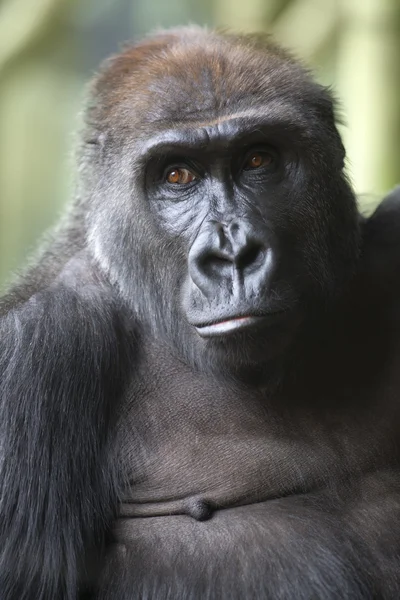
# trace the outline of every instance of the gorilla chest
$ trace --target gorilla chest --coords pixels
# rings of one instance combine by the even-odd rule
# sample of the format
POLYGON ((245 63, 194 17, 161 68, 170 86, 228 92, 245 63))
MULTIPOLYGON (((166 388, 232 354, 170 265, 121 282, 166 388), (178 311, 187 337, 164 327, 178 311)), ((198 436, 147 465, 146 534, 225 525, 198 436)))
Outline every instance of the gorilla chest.
POLYGON ((290 493, 309 490, 333 477, 367 466, 374 460, 373 449, 378 447, 381 454, 390 437, 390 425, 368 410, 353 417, 339 411, 331 413, 328 419, 314 412, 296 407, 272 406, 261 392, 239 388, 190 374, 190 378, 182 377, 181 367, 166 365, 138 379, 132 386, 125 400, 119 426, 119 450, 125 479, 128 483, 124 492, 121 516, 144 516, 188 514, 202 519, 212 509, 258 502, 290 493), (366 430, 376 444, 365 445, 366 430))

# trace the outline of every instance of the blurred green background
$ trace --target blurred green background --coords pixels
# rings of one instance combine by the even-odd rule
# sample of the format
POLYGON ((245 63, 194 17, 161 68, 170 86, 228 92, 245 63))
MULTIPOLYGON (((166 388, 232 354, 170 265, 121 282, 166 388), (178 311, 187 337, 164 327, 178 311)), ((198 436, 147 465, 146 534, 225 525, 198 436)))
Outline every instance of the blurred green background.
POLYGON ((4 283, 27 256, 42 232, 54 222, 73 190, 74 166, 72 156, 74 133, 79 126, 79 113, 86 82, 103 58, 117 51, 122 42, 140 37, 152 29, 191 23, 221 26, 243 31, 269 30, 279 42, 291 49, 314 69, 316 76, 322 83, 331 85, 340 99, 346 124, 342 131, 348 154, 348 172, 365 211, 369 211, 384 193, 400 180, 400 0, 0 0, 0 283, 4 283))

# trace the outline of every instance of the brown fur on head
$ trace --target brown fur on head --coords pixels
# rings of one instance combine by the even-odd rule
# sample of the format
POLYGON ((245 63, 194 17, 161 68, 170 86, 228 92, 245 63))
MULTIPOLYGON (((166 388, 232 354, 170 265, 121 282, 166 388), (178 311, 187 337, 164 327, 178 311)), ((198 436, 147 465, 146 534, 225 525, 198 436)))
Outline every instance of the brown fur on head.
POLYGON ((229 114, 260 107, 260 103, 288 96, 291 102, 308 102, 318 86, 311 80, 308 72, 286 52, 273 43, 268 35, 242 35, 223 32, 213 32, 197 27, 188 27, 169 31, 162 31, 133 46, 126 47, 123 52, 106 61, 92 86, 92 99, 88 113, 88 122, 101 130, 117 122, 129 128, 133 126, 137 135, 142 127, 145 131, 151 123, 177 124, 196 119, 214 119, 229 114), (279 72, 279 87, 275 78, 279 72))

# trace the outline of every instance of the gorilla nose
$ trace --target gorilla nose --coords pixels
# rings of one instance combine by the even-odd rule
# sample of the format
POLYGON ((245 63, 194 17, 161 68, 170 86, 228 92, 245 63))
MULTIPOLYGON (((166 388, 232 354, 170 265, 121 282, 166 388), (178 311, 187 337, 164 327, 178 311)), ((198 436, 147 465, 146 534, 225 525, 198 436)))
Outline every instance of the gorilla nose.
POLYGON ((189 253, 189 274, 194 283, 206 296, 215 292, 220 285, 222 280, 236 282, 243 287, 252 279, 253 286, 260 287, 265 284, 271 265, 272 252, 265 240, 266 236, 256 232, 253 226, 246 222, 234 221, 227 225, 212 221, 199 235, 189 253))

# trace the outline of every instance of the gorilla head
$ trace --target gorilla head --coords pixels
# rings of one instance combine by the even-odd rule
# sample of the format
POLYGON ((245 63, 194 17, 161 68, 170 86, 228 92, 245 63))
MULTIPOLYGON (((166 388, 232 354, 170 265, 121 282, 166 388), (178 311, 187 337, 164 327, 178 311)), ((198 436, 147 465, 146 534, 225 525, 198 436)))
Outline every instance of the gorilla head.
POLYGON ((167 340, 193 364, 228 369, 247 363, 256 364, 282 352, 309 316, 343 292, 354 270, 360 243, 355 200, 343 173, 344 150, 335 126, 332 99, 327 90, 313 82, 305 69, 268 41, 255 37, 239 37, 192 28, 160 34, 129 49, 107 62, 94 83, 86 117, 86 131, 81 156, 82 165, 81 198, 89 198, 90 206, 86 206, 88 243, 101 269, 107 273, 142 322, 157 336, 167 340))

